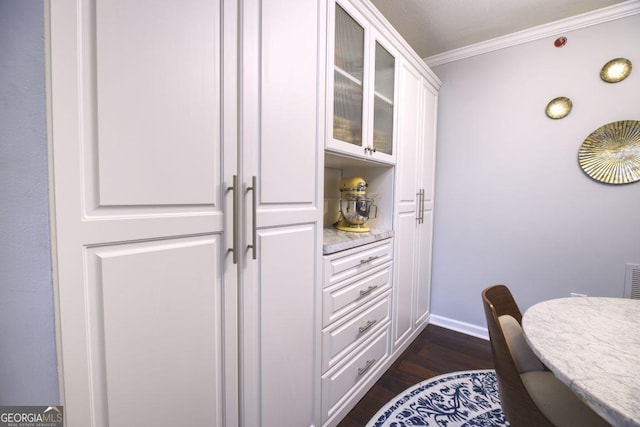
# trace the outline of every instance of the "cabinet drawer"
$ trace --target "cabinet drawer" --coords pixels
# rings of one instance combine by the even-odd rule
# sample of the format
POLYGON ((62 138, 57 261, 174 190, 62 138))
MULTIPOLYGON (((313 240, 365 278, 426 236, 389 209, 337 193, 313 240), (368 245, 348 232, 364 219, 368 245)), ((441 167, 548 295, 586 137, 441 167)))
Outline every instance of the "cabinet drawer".
POLYGON ((375 371, 382 365, 389 355, 389 326, 388 326, 370 340, 365 342, 357 352, 343 364, 322 377, 322 405, 323 423, 348 400, 351 394, 355 391, 357 386, 365 381, 372 376, 375 371))
POLYGON ((393 255, 393 239, 386 239, 342 252, 324 257, 324 286, 330 286, 355 275, 372 269, 391 260, 393 255))
POLYGON ((354 277, 333 287, 327 288, 323 290, 323 327, 327 326, 341 317, 356 309, 363 304, 374 299, 391 287, 392 267, 390 263, 376 270, 367 272, 354 277))
POLYGON ((325 372, 347 354, 368 337, 387 325, 390 318, 390 290, 380 299, 378 299, 367 305, 354 314, 335 324, 323 331, 322 336, 322 371, 325 372))

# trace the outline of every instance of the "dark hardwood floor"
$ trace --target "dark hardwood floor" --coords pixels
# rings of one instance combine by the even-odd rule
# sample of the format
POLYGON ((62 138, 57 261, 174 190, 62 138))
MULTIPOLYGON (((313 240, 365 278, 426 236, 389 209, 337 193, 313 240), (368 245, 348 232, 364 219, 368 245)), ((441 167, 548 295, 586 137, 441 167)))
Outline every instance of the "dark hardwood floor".
POLYGON ((484 340, 436 326, 430 324, 396 361, 364 397, 360 401, 338 426, 343 427, 363 427, 370 419, 384 404, 409 387, 432 377, 446 373, 465 370, 493 368, 493 364, 489 342, 484 340))

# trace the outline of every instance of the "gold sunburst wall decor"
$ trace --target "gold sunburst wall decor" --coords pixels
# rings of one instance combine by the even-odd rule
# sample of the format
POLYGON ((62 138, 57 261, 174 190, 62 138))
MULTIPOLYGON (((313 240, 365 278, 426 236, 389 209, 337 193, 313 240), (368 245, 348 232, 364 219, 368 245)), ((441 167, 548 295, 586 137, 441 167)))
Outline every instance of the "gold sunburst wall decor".
POLYGON ((602 68, 600 74, 601 79, 606 82, 611 83, 616 83, 621 81, 627 78, 630 74, 632 70, 632 62, 625 58, 616 58, 607 62, 602 68))
POLYGON ((548 117, 552 119, 560 119, 566 117, 571 111, 573 106, 572 102, 569 98, 565 97, 556 97, 547 104, 545 112, 548 117))
POLYGON ((578 154, 578 162, 583 171, 592 178, 598 181, 609 184, 625 184, 640 181, 640 121, 630 120, 609 123, 597 129, 588 136, 580 147, 578 154))

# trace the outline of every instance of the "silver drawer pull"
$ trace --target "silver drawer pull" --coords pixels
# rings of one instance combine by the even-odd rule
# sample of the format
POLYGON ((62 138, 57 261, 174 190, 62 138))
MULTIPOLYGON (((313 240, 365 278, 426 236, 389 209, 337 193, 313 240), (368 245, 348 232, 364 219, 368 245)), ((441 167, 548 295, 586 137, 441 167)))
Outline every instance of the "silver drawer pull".
POLYGON ((377 320, 375 319, 373 320, 371 320, 367 321, 366 325, 364 326, 359 327, 359 332, 362 333, 369 329, 370 328, 375 324, 377 323, 377 320))
POLYGON ((361 368, 358 369, 358 375, 360 376, 364 374, 376 361, 376 359, 370 359, 372 360, 367 360, 365 366, 361 368))
POLYGON ((365 264, 373 261, 379 258, 379 256, 370 256, 369 258, 360 260, 360 264, 365 264))
POLYGON ((376 285, 374 286, 370 286, 366 289, 368 290, 361 290, 360 292, 360 296, 365 296, 369 294, 379 286, 376 285))

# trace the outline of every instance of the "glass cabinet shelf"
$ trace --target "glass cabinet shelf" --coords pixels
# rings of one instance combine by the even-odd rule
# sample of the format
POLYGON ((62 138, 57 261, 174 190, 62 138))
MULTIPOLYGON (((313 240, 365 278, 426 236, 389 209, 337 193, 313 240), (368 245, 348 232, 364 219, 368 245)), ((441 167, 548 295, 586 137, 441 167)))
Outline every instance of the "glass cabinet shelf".
POLYGON ((359 79, 345 70, 336 65, 334 68, 335 72, 357 84, 361 86, 362 84, 362 79, 359 79))
POLYGON ((386 104, 392 105, 394 104, 393 100, 388 98, 384 95, 381 94, 377 92, 374 92, 374 96, 378 99, 382 101, 388 103, 386 104))

